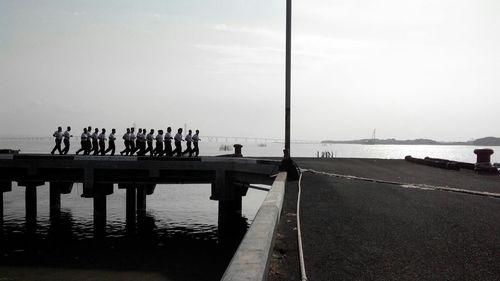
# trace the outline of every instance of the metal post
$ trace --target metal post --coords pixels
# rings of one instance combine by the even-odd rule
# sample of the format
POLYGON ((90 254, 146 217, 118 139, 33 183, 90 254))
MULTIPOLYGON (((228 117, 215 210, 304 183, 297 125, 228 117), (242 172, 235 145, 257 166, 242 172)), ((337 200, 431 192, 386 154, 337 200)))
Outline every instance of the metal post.
POLYGON ((286 67, 285 96, 285 141, 284 158, 290 158, 290 140, 291 118, 291 13, 292 9, 291 4, 291 0, 287 0, 286 3, 286 67))

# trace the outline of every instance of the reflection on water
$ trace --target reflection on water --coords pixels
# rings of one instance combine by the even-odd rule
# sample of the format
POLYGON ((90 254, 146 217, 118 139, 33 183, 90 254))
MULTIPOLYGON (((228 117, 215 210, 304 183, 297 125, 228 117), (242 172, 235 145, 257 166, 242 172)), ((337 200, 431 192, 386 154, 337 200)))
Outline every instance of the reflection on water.
POLYGON ((136 226, 136 231, 127 230, 125 218, 125 190, 115 189, 114 193, 107 198, 107 220, 106 239, 99 241, 93 239, 92 199, 81 198, 81 185, 76 185, 71 193, 61 196, 61 213, 58 219, 50 220, 48 185, 37 188, 38 210, 36 230, 33 234, 28 231, 24 215, 24 187, 17 187, 14 182, 12 192, 5 193, 5 216, 0 248, 0 278, 18 278, 18 280, 52 280, 42 278, 40 269, 57 268, 66 274, 60 280, 83 280, 90 279, 89 274, 98 281, 104 273, 111 280, 123 280, 121 273, 131 271, 140 275, 156 273, 142 280, 219 280, 231 258, 239 242, 265 196, 266 192, 250 190, 243 201, 243 217, 234 232, 222 240, 217 231, 218 203, 210 199, 210 185, 158 185, 153 195, 147 197, 147 213, 143 216, 139 216, 136 226))

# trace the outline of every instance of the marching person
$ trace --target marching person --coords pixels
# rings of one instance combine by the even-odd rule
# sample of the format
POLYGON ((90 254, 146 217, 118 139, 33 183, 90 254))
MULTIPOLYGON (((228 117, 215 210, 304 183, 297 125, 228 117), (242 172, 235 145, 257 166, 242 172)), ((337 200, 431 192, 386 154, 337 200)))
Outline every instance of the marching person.
POLYGON ((55 142, 56 144, 51 152, 52 156, 56 150, 60 153, 58 154, 62 154, 61 145, 61 143, 63 138, 62 127, 58 127, 58 130, 53 133, 53 137, 55 137, 55 142))
POLYGON ((164 153, 163 148, 163 130, 159 130, 157 135, 155 139, 156 139, 156 143, 155 154, 159 156, 163 156, 164 153))
POLYGON ((83 151, 85 155, 85 153, 87 145, 87 136, 88 138, 87 132, 87 128, 83 128, 83 133, 82 133, 80 138, 81 144, 81 148, 76 151, 76 155, 83 151))
POLYGON ((192 155, 192 146, 191 148, 192 140, 192 130, 188 130, 188 134, 186 135, 185 140, 187 145, 186 150, 181 154, 189 154, 189 157, 193 156, 192 155))
POLYGON ((108 138, 109 138, 108 144, 108 148, 104 151, 104 155, 108 153, 109 152, 111 152, 111 156, 114 156, 115 152, 115 142, 116 138, 115 136, 116 130, 113 128, 111 133, 108 138))
POLYGON ((91 136, 92 143, 92 147, 91 151, 93 151, 93 155, 98 155, 99 151, 98 137, 99 133, 99 129, 95 127, 94 132, 91 136))
POLYGON ((134 132, 135 128, 133 127, 132 126, 129 136, 130 134, 130 139, 129 143, 130 147, 130 155, 133 155, 135 153, 136 149, 135 145, 136 137, 135 133, 134 132))
POLYGON ((106 146, 105 141, 107 140, 106 135, 106 130, 103 128, 98 136, 99 153, 102 155, 105 155, 106 146))
POLYGON ((85 155, 89 155, 93 148, 92 147, 92 137, 91 139, 92 133, 92 127, 90 126, 88 126, 87 131, 87 139, 86 148, 84 154, 85 155))
POLYGON ((150 156, 153 156, 154 152, 153 146, 154 134, 155 130, 153 129, 152 128, 148 134, 147 134, 146 138, 147 144, 147 148, 144 153, 144 156, 148 151, 150 154, 150 156))
POLYGON ((140 128, 139 127, 138 132, 136 136, 135 145, 134 151, 133 149, 132 154, 136 153, 137 151, 137 155, 140 155, 141 141, 142 135, 142 128, 140 128))
POLYGON ((171 127, 168 127, 164 137, 165 147, 165 155, 169 157, 173 156, 172 155, 172 149, 171 140, 173 139, 171 135, 171 131, 172 131, 171 127))
POLYGON ((69 126, 68 126, 66 131, 63 134, 64 140, 63 138, 64 146, 65 144, 63 151, 62 149, 62 154, 65 155, 69 152, 70 144, 70 138, 74 136, 69 133, 71 131, 71 127, 69 126))
POLYGON ((144 127, 141 134, 139 139, 139 135, 138 133, 137 139, 139 147, 137 148, 139 152, 138 151, 138 155, 142 155, 141 156, 145 155, 146 147, 146 130, 144 127))
POLYGON ((193 155, 194 153, 196 158, 199 154, 199 150, 198 143, 201 139, 199 137, 199 130, 196 130, 195 134, 192 137, 193 144, 194 148, 193 151, 193 155))
POLYGON ((125 149, 119 153, 122 155, 125 153, 125 155, 128 155, 130 151, 130 128, 127 128, 125 133, 122 138, 124 141, 125 149))
POLYGON ((182 138, 182 128, 179 128, 177 133, 174 138, 175 149, 173 152, 174 155, 175 153, 177 157, 181 157, 182 155, 182 150, 181 141, 185 141, 182 138))

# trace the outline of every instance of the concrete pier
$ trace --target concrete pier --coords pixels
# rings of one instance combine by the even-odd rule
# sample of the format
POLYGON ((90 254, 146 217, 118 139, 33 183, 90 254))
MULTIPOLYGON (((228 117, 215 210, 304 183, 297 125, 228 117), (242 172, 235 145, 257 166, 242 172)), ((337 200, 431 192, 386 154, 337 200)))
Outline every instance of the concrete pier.
POLYGON ((94 209, 94 230, 96 238, 104 237, 106 232, 106 196, 112 194, 114 184, 126 189, 126 209, 127 231, 135 231, 136 223, 144 218, 146 213, 147 195, 152 195, 157 184, 182 183, 207 183, 212 185, 210 199, 219 201, 219 225, 222 233, 242 225, 241 209, 242 199, 245 195, 249 184, 270 184, 274 181, 270 176, 278 170, 279 161, 228 157, 166 158, 158 158, 131 156, 100 157, 90 156, 63 156, 18 154, 14 155, 4 155, 0 160, 0 184, 3 192, 10 191, 11 181, 17 181, 18 185, 26 187, 26 216, 28 229, 32 230, 36 228, 37 206, 37 187, 49 181, 50 195, 50 220, 56 222, 60 215, 61 203, 61 194, 70 193, 74 182, 84 183, 82 197, 93 199, 94 209))

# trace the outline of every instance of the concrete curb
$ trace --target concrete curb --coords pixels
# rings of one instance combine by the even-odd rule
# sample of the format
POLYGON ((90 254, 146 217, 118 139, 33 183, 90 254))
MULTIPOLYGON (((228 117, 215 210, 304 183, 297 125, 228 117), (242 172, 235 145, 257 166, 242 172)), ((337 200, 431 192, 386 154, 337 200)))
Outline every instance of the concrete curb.
POLYGON ((277 176, 269 192, 261 206, 250 228, 243 239, 224 274, 221 280, 226 281, 232 280, 235 281, 249 280, 256 281, 266 280, 268 272, 268 268, 274 245, 275 236, 279 221, 283 203, 287 173, 281 171, 277 176))

